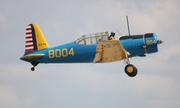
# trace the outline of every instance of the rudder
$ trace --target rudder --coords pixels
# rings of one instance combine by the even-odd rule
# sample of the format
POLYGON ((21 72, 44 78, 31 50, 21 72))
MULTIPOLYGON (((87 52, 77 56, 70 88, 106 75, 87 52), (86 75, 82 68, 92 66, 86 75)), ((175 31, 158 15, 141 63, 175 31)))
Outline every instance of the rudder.
POLYGON ((38 50, 43 50, 41 49, 49 48, 49 46, 40 28, 37 24, 29 24, 26 29, 26 41, 25 50, 25 54, 38 50))

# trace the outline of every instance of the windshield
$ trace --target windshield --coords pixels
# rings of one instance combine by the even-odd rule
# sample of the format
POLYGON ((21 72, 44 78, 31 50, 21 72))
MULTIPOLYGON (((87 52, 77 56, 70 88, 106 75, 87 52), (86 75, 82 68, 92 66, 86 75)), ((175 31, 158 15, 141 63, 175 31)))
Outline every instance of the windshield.
POLYGON ((85 44, 83 45, 92 44, 96 44, 105 40, 108 40, 108 32, 97 32, 99 33, 84 35, 82 36, 75 41, 77 44, 85 44))

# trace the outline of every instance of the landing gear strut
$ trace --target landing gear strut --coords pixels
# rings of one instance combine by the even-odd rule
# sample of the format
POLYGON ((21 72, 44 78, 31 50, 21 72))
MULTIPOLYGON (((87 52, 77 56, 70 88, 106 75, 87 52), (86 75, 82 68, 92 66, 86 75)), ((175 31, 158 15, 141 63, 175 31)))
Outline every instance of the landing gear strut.
POLYGON ((31 68, 31 71, 34 71, 36 66, 40 63, 38 62, 32 62, 30 63, 34 66, 31 68))

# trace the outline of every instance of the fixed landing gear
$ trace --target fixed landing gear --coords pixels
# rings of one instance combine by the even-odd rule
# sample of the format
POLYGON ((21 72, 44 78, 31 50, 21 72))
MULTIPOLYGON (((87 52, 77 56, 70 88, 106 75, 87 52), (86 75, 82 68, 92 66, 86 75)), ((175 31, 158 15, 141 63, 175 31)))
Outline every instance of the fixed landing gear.
POLYGON ((32 66, 31 71, 34 71, 35 69, 35 67, 33 67, 32 66))
POLYGON ((31 68, 31 71, 34 71, 36 66, 40 63, 38 62, 32 62, 30 63, 34 66, 31 68))
POLYGON ((130 77, 135 77, 137 75, 138 71, 136 67, 134 65, 130 64, 130 61, 127 55, 128 54, 124 54, 126 55, 125 63, 126 65, 124 69, 125 73, 130 77))
POLYGON ((136 67, 135 66, 131 64, 127 64, 124 69, 126 74, 131 77, 132 77, 136 76, 138 71, 136 67))

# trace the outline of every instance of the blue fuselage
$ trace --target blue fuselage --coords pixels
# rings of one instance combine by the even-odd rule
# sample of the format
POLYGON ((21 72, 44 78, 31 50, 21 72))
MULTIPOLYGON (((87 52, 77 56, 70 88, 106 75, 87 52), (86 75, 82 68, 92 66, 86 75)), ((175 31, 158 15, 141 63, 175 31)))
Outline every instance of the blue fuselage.
MULTIPOLYGON (((95 57, 97 44, 88 44, 86 45, 82 44, 78 44, 75 42, 71 42, 66 44, 65 44, 54 47, 41 50, 33 52, 33 54, 44 54, 44 56, 39 58, 29 59, 21 59, 28 62, 49 63, 92 63, 95 57)), ((155 33, 148 33, 144 35, 143 35, 123 36, 118 39, 126 51, 130 53, 130 55, 129 57, 139 56, 144 57, 146 53, 154 53, 158 51, 157 44, 157 37, 155 33)), ((109 53, 111 53, 110 51, 109 53)))

